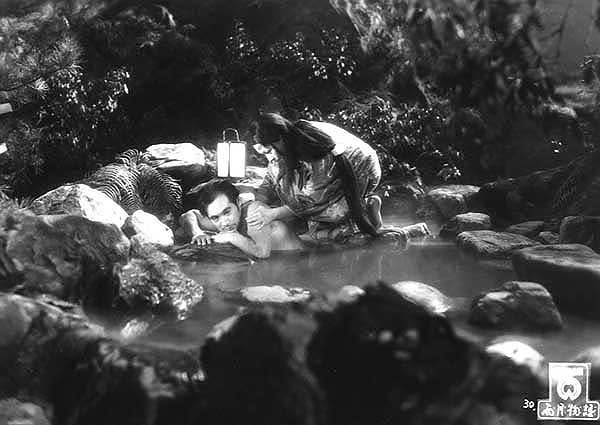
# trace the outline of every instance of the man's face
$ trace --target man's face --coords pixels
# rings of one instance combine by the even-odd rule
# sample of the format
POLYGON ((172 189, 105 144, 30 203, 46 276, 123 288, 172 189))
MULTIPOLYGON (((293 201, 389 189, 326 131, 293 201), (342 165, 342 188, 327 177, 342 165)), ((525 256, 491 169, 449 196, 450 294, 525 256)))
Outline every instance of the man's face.
POLYGON ((207 216, 220 232, 223 231, 230 231, 237 230, 240 218, 240 210, 237 204, 230 202, 230 201, 225 194, 220 194, 206 207, 207 216))

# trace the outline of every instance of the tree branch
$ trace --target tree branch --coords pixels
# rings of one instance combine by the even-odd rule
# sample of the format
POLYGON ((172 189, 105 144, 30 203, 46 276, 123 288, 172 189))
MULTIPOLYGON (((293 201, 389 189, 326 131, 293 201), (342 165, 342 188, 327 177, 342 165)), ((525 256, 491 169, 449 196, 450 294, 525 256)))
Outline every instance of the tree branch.
POLYGON ((19 83, 18 85, 6 88, 0 87, 0 92, 9 92, 18 90, 27 86, 41 79, 46 79, 59 72, 70 68, 75 65, 68 65, 66 66, 60 67, 56 69, 42 74, 36 77, 22 83, 19 83))

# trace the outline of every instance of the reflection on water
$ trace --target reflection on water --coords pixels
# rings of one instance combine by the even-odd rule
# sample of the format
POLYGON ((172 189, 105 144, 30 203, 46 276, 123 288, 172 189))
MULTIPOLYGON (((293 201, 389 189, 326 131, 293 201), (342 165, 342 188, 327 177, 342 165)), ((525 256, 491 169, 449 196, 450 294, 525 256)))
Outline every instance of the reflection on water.
MULTIPOLYGON (((192 317, 186 321, 166 326, 153 336, 153 342, 187 348, 198 346, 212 326, 219 321, 238 311, 239 306, 229 301, 227 293, 250 285, 280 285, 290 287, 301 287, 323 292, 335 291, 345 285, 352 284, 361 286, 379 280, 393 283, 403 280, 415 280, 434 286, 448 296, 469 300, 481 292, 496 288, 502 283, 517 278, 508 262, 480 262, 457 250, 453 243, 431 241, 418 244, 411 244, 406 250, 389 246, 375 246, 342 250, 324 250, 297 254, 278 254, 267 260, 257 262, 250 265, 237 263, 212 265, 208 264, 182 263, 183 271, 205 285, 206 297, 192 317)), ((544 334, 513 333, 484 330, 468 325, 464 316, 454 319, 460 331, 485 344, 493 340, 517 339, 530 345, 553 361, 567 361, 581 350, 600 343, 600 324, 594 322, 563 316, 566 325, 563 331, 544 334)))
POLYGON ((499 264, 493 264, 500 267, 482 267, 469 257, 462 255, 449 243, 425 243, 420 245, 412 245, 407 249, 383 245, 343 250, 321 250, 298 254, 276 254, 268 260, 254 263, 250 265, 242 264, 196 265, 191 262, 183 265, 184 271, 194 278, 209 285, 213 289, 229 291, 252 285, 268 285, 299 286, 325 292, 336 290, 347 284, 360 285, 381 280, 392 283, 402 280, 417 280, 442 289, 444 293, 450 296, 472 296, 484 289, 493 288, 504 281, 513 277, 512 270, 499 264))

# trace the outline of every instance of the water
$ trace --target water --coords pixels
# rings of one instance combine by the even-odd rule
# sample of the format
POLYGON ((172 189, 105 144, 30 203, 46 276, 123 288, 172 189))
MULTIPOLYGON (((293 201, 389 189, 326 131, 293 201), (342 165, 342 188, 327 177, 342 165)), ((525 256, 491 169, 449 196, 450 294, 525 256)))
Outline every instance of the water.
MULTIPOLYGON (((339 251, 277 254, 267 260, 254 263, 250 265, 237 263, 212 265, 191 263, 183 263, 182 267, 185 273, 205 285, 206 297, 191 318, 185 321, 164 326, 154 332, 148 343, 188 349, 200 346, 205 336, 214 324, 238 311, 239 305, 232 301, 232 293, 247 286, 258 285, 279 285, 287 287, 302 287, 326 293, 336 291, 344 285, 362 285, 380 280, 392 283, 404 280, 418 281, 436 287, 446 295, 467 303, 477 294, 497 287, 504 282, 517 278, 508 261, 479 261, 459 251, 453 243, 434 240, 411 244, 405 249, 383 246, 350 249, 339 251)), ((565 327, 562 331, 546 333, 507 332, 485 330, 469 325, 464 315, 452 319, 459 332, 485 345, 493 341, 518 340, 527 343, 540 352, 550 361, 568 361, 584 349, 600 344, 600 323, 563 315, 565 327)), ((402 223, 406 221, 398 217, 388 216, 386 222, 402 223)))

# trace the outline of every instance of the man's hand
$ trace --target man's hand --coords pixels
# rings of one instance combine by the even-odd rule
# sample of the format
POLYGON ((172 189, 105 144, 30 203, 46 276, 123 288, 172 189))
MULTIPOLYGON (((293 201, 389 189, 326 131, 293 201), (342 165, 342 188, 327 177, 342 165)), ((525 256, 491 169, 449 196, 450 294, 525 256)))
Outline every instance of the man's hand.
POLYGON ((192 238, 190 243, 193 244, 201 246, 207 246, 212 243, 213 239, 211 235, 209 235, 202 233, 203 234, 198 234, 193 237, 192 238))
POLYGON ((254 228, 258 230, 272 222, 275 219, 274 214, 274 209, 263 205, 259 205, 252 209, 248 214, 246 221, 249 227, 254 228))

